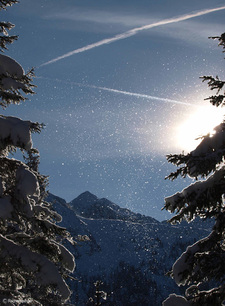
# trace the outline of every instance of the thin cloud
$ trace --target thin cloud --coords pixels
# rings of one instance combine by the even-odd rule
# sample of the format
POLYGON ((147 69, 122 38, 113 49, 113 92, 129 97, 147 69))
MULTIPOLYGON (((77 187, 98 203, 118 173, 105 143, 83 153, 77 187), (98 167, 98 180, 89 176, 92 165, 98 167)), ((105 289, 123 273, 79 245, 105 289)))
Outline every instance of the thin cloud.
POLYGON ((87 8, 83 9, 77 7, 74 9, 69 8, 68 11, 60 12, 55 13, 51 15, 46 15, 45 18, 57 20, 71 20, 80 22, 84 23, 85 22, 90 22, 101 25, 105 24, 121 25, 128 27, 142 26, 143 25, 149 23, 149 16, 138 15, 137 13, 133 14, 124 14, 120 12, 109 11, 90 9, 89 11, 87 8))
POLYGON ((160 26, 168 24, 175 23, 193 18, 211 13, 225 9, 225 6, 215 8, 202 10, 197 12, 195 12, 172 18, 166 19, 163 20, 158 22, 135 28, 125 32, 106 39, 104 39, 92 44, 90 44, 81 48, 76 49, 70 52, 66 53, 61 56, 55 58, 40 65, 40 67, 54 63, 63 59, 79 53, 81 53, 103 45, 112 43, 119 40, 125 39, 132 36, 136 35, 138 32, 160 26))

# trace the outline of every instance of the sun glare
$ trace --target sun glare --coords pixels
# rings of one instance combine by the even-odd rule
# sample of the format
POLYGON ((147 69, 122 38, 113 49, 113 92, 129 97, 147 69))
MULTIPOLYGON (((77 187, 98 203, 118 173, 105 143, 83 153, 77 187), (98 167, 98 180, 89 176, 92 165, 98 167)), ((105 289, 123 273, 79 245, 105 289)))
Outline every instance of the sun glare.
POLYGON ((221 123, 224 118, 224 112, 223 108, 218 108, 209 104, 208 106, 201 106, 196 109, 195 112, 189 113, 186 119, 184 117, 184 122, 177 126, 177 146, 183 150, 187 153, 194 149, 200 143, 201 139, 196 139, 202 136, 213 133, 214 127, 221 123))

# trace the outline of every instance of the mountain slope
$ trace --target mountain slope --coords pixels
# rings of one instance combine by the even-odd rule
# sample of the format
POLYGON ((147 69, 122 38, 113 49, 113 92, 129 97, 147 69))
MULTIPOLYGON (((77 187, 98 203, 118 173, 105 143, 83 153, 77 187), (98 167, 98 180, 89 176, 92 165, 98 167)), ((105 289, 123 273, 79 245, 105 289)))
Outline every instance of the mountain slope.
POLYGON ((182 289, 178 288, 170 278, 164 275, 171 267, 176 258, 185 250, 186 246, 207 235, 210 229, 208 223, 196 222, 190 225, 186 223, 178 226, 172 226, 165 222, 159 222, 153 218, 134 213, 127 209, 122 208, 106 199, 99 199, 88 191, 67 204, 60 198, 50 195, 50 199, 56 209, 63 217, 61 225, 66 227, 75 238, 78 234, 89 236, 89 241, 81 243, 77 246, 67 246, 75 256, 77 267, 74 275, 79 281, 71 283, 74 293, 72 299, 73 305, 88 305, 89 298, 94 296, 95 288, 94 284, 98 279, 104 283, 100 288, 109 294, 105 305, 141 305, 145 306, 158 305, 172 292, 180 293, 182 289))

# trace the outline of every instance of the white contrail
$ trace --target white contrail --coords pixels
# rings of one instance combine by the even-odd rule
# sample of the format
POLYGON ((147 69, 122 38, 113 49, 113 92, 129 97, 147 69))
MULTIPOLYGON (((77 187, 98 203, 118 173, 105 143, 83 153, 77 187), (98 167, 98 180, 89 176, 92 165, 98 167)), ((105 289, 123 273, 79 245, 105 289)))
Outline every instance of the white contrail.
POLYGON ((138 98, 143 98, 147 99, 156 100, 168 103, 179 104, 183 105, 192 106, 192 104, 185 102, 175 100, 171 99, 158 97, 149 95, 136 93, 119 90, 105 87, 99 87, 91 85, 87 86, 89 87, 98 89, 115 93, 117 93, 125 95, 134 96, 138 98))
POLYGON ((178 104, 188 106, 193 106, 193 104, 176 100, 165 98, 158 97, 149 95, 131 92, 120 90, 110 88, 106 87, 102 87, 93 85, 78 83, 79 82, 66 81, 58 79, 54 79, 54 80, 50 78, 39 76, 41 77, 36 77, 36 78, 48 80, 66 84, 75 85, 81 87, 91 88, 101 90, 110 92, 120 94, 137 97, 138 98, 142 98, 151 100, 155 100, 167 103, 178 104))
POLYGON ((180 16, 167 19, 140 27, 135 28, 120 34, 114 36, 110 38, 104 39, 95 43, 76 49, 70 52, 64 54, 40 65, 40 67, 56 62, 60 60, 71 56, 75 54, 81 53, 100 46, 107 44, 130 37, 136 34, 141 31, 168 24, 182 21, 196 17, 211 13, 217 11, 224 10, 225 6, 215 8, 203 10, 180 16))

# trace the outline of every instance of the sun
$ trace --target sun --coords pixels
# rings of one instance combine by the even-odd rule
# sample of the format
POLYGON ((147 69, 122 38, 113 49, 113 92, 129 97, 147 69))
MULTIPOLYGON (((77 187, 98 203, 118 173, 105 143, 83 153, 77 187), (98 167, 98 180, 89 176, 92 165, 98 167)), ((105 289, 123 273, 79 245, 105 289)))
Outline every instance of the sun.
POLYGON ((191 150, 195 149, 200 142, 202 140, 197 138, 205 135, 213 133, 214 127, 221 123, 224 119, 224 112, 223 108, 210 105, 205 106, 198 106, 194 112, 188 114, 188 116, 184 118, 184 121, 177 125, 176 131, 177 139, 176 138, 177 147, 181 149, 186 152, 190 152, 191 150))

